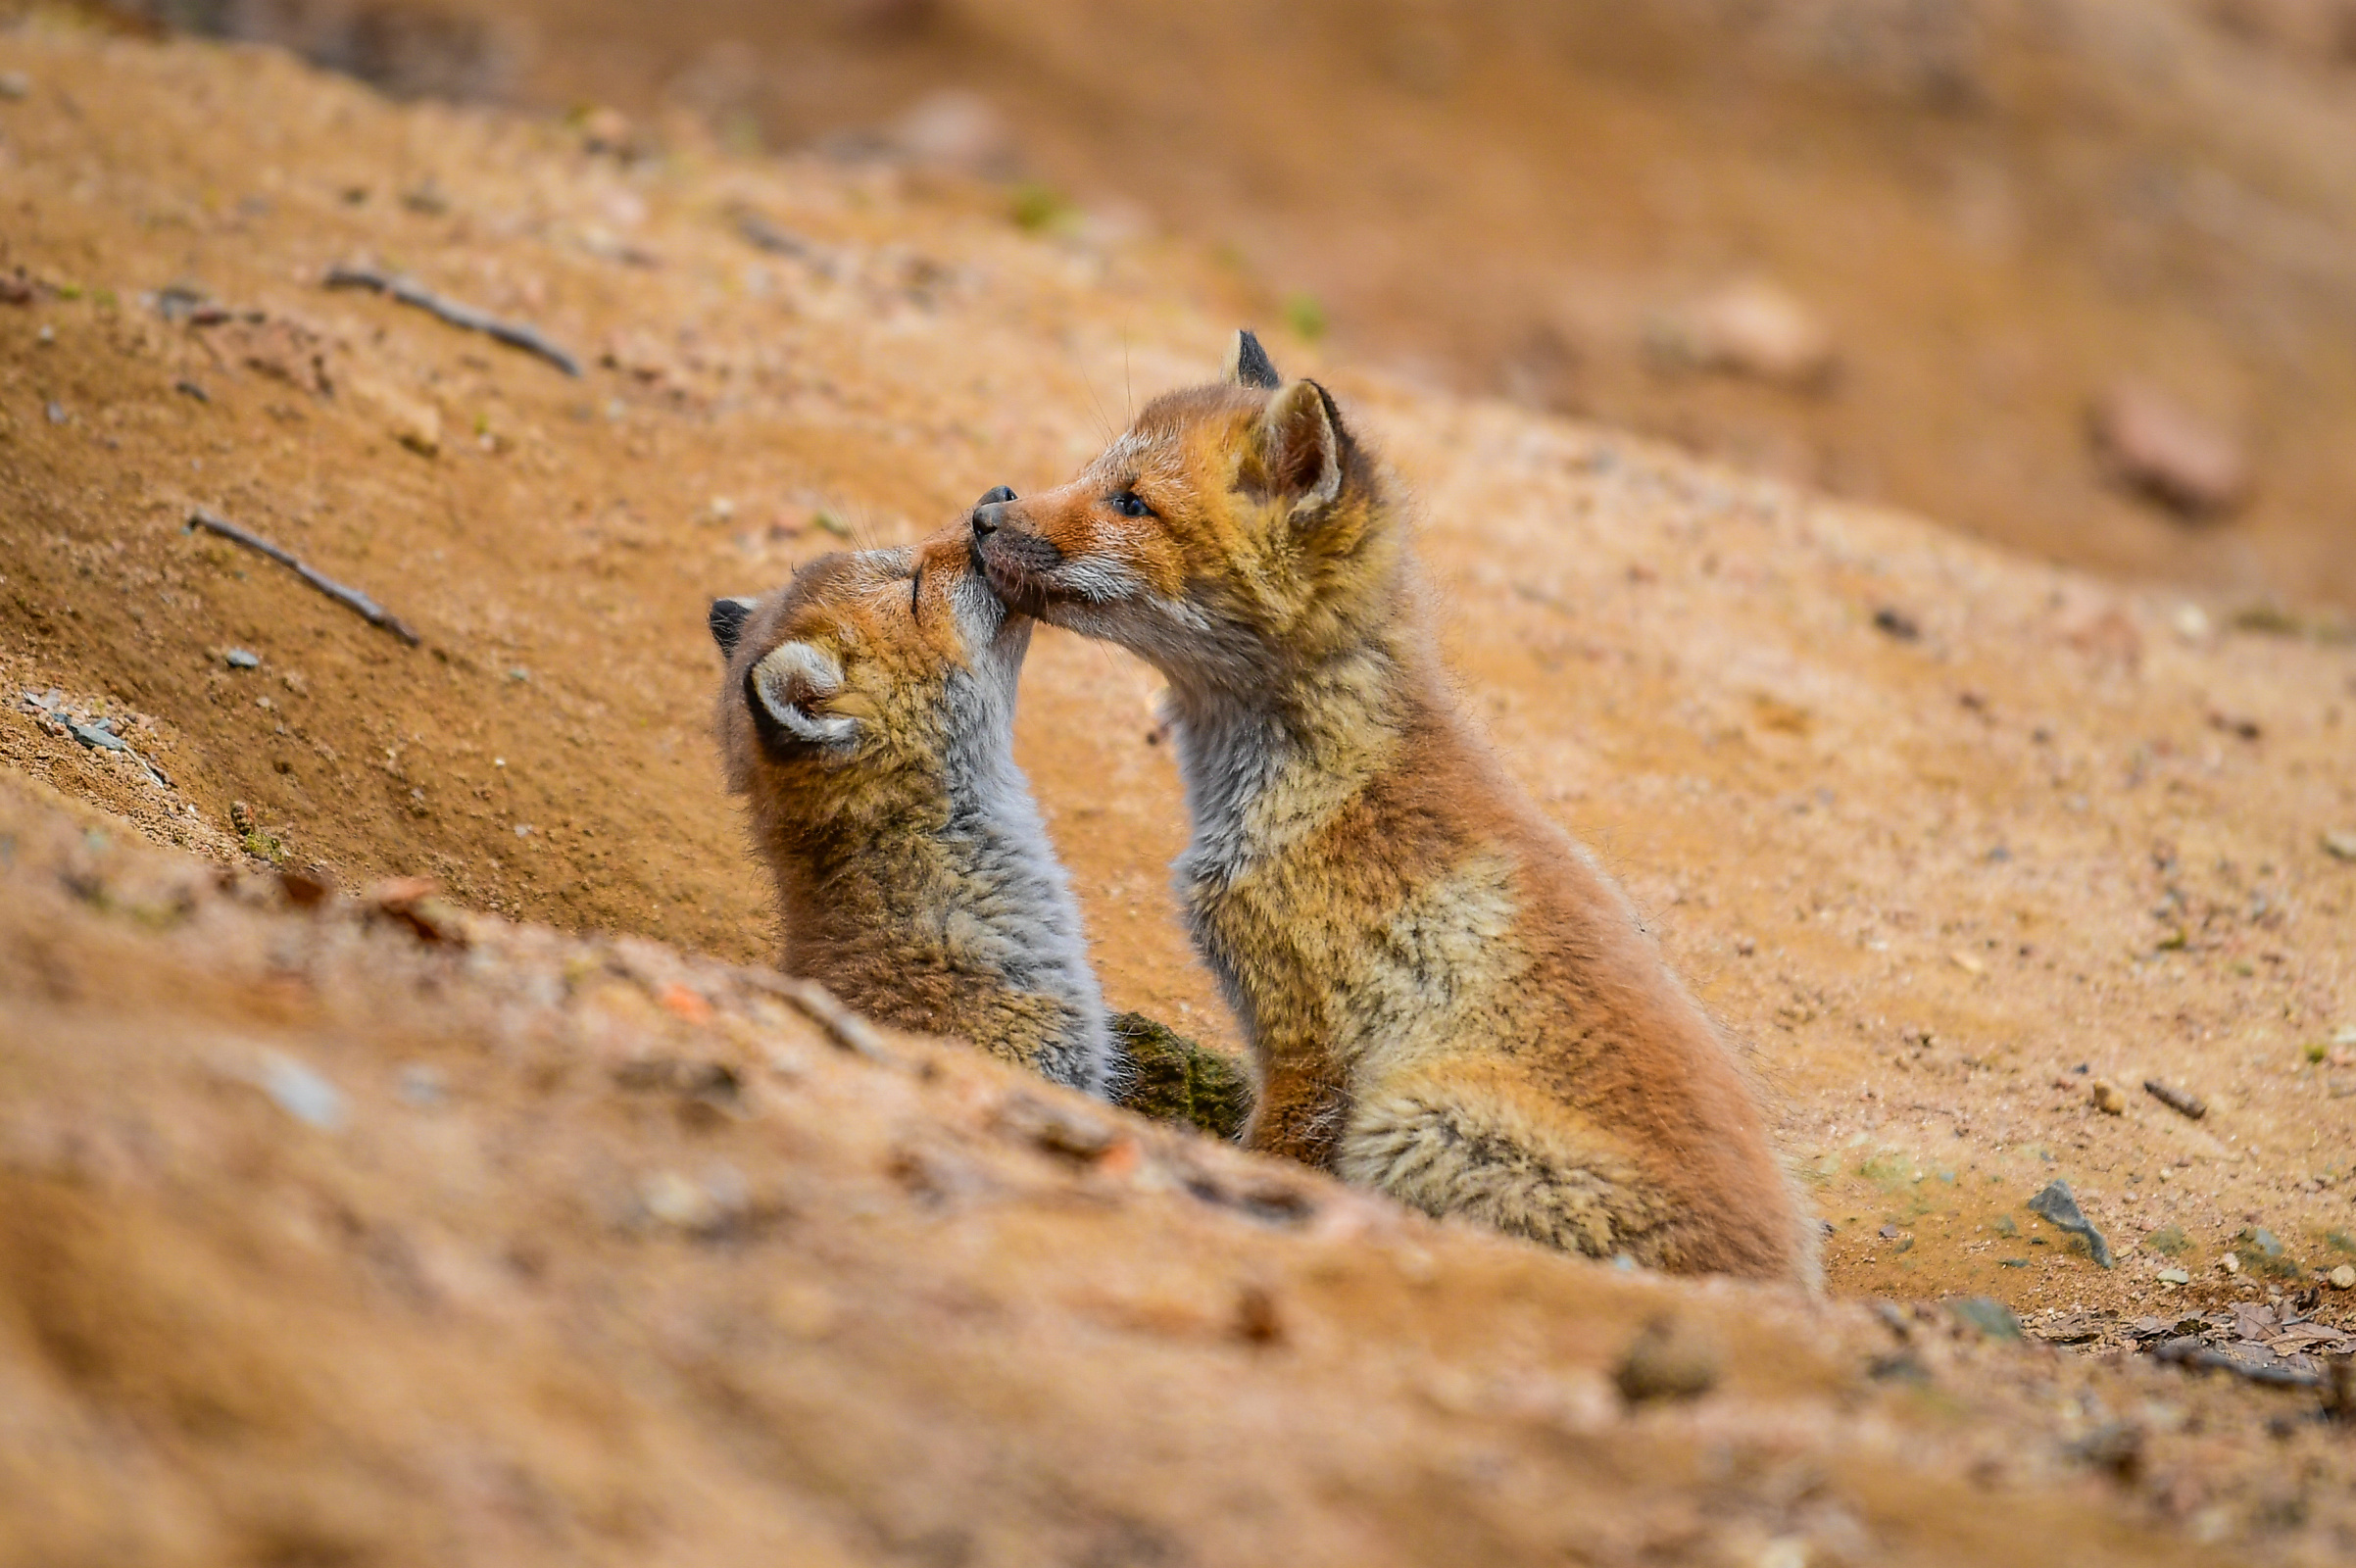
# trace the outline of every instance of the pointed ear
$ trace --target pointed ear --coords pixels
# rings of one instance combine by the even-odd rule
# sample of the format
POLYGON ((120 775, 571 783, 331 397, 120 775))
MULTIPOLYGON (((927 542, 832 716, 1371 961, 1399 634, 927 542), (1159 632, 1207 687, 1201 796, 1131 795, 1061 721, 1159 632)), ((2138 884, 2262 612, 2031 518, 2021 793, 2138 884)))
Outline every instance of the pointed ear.
POLYGON ((1253 332, 1246 327, 1238 332, 1223 367, 1222 377, 1227 383, 1274 391, 1282 385, 1282 378, 1253 332))
POLYGON ((1270 400, 1254 431, 1254 443, 1265 482, 1272 493, 1293 498, 1292 516, 1305 519, 1321 514, 1339 500, 1343 486, 1346 434, 1330 397, 1314 381, 1302 380, 1284 385, 1270 400))
POLYGON ((744 689, 749 710, 761 742, 773 753, 783 755, 847 745, 858 733, 859 721, 852 716, 826 711, 826 703, 842 691, 845 678, 840 663, 826 651, 807 642, 788 642, 766 654, 746 672, 744 689))
POLYGON ((738 597, 712 600, 708 615, 708 625, 724 658, 733 656, 745 623, 758 605, 755 599, 738 597))

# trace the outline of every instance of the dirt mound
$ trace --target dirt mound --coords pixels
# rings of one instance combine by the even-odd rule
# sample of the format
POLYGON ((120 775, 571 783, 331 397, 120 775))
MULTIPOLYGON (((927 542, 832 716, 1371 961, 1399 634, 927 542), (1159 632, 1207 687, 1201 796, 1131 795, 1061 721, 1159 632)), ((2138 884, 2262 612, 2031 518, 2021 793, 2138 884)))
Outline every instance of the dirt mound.
MULTIPOLYGON (((764 956, 767 916, 706 736, 709 598, 769 586, 819 550, 925 533, 992 484, 1060 479, 1143 393, 1207 373, 1235 315, 1220 270, 1157 240, 1023 228, 991 186, 881 165, 615 155, 605 131, 384 100, 265 53, 139 43, 46 25, 0 35, 0 148, 12 211, 0 264, 0 761, 112 815, 105 850, 12 806, 5 1059, 23 1197, 8 1204, 23 1372, 56 1471, 8 1471, 78 1501, 37 1558, 145 1549, 113 1530, 232 1554, 505 1549, 748 1554, 793 1518, 847 1556, 1014 1561, 1017 1540, 1099 1560, 1341 1559, 1635 1558, 1861 1561, 2149 1553, 2145 1524, 2290 1560, 2347 1550, 2345 1447, 2313 1422, 2312 1359, 2348 1314, 2326 1273, 2356 1254, 2344 1109, 2356 1084, 2348 746, 2356 649, 2225 600, 2127 591, 1623 437, 1358 373, 1293 343, 1279 360, 1328 376, 1424 508, 1423 556, 1465 691, 1520 778, 1627 880, 1676 964, 1753 1054, 1822 1214, 1835 1295, 2001 1298, 2041 1334, 2117 1362, 1955 1341, 1945 1308, 1894 1319, 1636 1278, 1421 1226, 1306 1179, 1137 1130, 1135 1181, 1003 1128, 1012 1080, 903 1042, 935 1077, 841 1055, 721 965, 764 956), (124 848, 122 828, 316 892, 429 873, 453 898, 576 936, 459 922, 463 953, 328 899, 300 915, 124 848), (1664 1306, 1724 1336, 1730 1394, 1625 1422, 1601 1376, 1664 1306), (362 262, 546 336, 583 374, 383 294, 325 286, 362 262), (413 647, 270 561, 185 523, 201 505, 271 540, 417 628, 413 647), (2189 1378, 2156 1360, 2181 1340, 2287 1373, 2282 1389, 2189 1378), (2119 1255, 2107 1271, 2026 1202, 2058 1176, 2119 1255), (767 1041, 796 1044, 806 1105, 761 1075, 767 1041), (409 1061, 439 1069, 434 1108, 400 1098, 409 1061), (2140 1089, 2149 1078, 2206 1102, 2195 1122, 2140 1089)), ((1080 890, 1111 1002, 1232 1046, 1163 891, 1183 813, 1142 666, 1044 633, 1027 671, 1019 748, 1080 890)))
MULTIPOLYGON (((1673 1287, 1422 1222, 1302 1173, 1136 1121, 951 1047, 822 1030, 771 979, 636 941, 581 941, 441 910, 427 920, 156 852, 0 787, 0 1346, 14 1433, 0 1482, 10 1562, 501 1561, 1044 1563, 1702 1561, 1968 1562, 2046 1550, 2086 1563, 2178 1560, 2139 1519, 2151 1505, 2101 1476, 2126 1423, 2135 1477, 2282 1510, 2272 1465, 2219 1460, 2196 1427, 2244 1419, 2233 1399, 2152 1373, 2026 1358, 1931 1314, 1882 1323, 1756 1289, 1673 1287)), ((2295 1446, 2320 1480, 2347 1466, 2319 1429, 2295 1446)))

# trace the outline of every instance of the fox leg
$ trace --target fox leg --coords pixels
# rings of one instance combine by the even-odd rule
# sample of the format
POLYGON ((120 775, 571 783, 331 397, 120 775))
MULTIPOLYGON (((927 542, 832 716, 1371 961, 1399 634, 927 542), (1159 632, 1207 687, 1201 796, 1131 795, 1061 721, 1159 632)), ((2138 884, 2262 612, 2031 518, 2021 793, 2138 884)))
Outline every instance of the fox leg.
POLYGON ((1351 1106, 1336 1150, 1334 1169, 1344 1180, 1378 1190, 1436 1216, 1460 1213, 1503 1232, 1570 1251, 1602 1257, 1624 1251, 1646 1263, 1669 1262, 1675 1216, 1660 1195, 1611 1141, 1585 1126, 1578 1112, 1552 1097, 1476 1062, 1426 1063, 1376 1084, 1351 1106))
POLYGON ((1332 1166, 1337 1139, 1343 1130, 1348 1108, 1346 1090, 1329 1079, 1296 1067, 1270 1063, 1264 1073, 1253 1111, 1244 1136, 1245 1146, 1258 1152, 1290 1158, 1321 1170, 1332 1166))

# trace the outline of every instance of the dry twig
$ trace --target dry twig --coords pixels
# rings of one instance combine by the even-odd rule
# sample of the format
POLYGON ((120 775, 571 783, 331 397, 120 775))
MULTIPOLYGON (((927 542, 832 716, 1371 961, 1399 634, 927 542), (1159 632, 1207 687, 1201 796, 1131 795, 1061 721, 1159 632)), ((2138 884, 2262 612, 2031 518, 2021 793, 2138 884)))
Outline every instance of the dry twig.
POLYGON ((280 547, 200 507, 190 513, 190 525, 207 529, 284 564, 323 594, 354 611, 365 619, 387 630, 414 647, 422 640, 417 632, 363 592, 343 585, 319 572, 280 547))
POLYGON ((2203 1117, 2207 1108, 2205 1102, 2196 1097, 2156 1079, 2149 1079, 2144 1084, 2145 1091, 2163 1103, 2191 1119, 2197 1120, 2203 1117))
POLYGON ((531 326, 500 319, 474 308, 436 295, 412 279, 365 269, 338 266, 329 270, 323 282, 328 288, 360 287, 382 293, 398 302, 418 308, 453 325, 485 334, 502 343, 524 350, 551 363, 567 375, 578 378, 582 373, 578 361, 531 326))

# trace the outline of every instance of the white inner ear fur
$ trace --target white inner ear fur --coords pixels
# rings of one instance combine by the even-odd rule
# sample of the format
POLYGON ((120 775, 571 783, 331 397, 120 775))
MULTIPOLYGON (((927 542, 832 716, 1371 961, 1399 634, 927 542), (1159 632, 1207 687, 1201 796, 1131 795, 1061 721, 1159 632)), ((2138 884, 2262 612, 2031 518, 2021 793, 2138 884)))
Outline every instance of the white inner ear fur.
POLYGON ((812 743, 833 744, 851 740, 858 728, 858 721, 849 715, 811 713, 806 705, 823 702, 843 689, 844 673, 838 661, 824 650, 806 642, 790 642, 777 647, 760 661, 754 670, 754 690, 769 715, 789 733, 812 743))
POLYGON ((1316 478, 1293 505, 1294 515, 1310 516, 1332 506, 1339 496, 1343 480, 1338 438, 1325 410, 1324 400, 1315 385, 1301 379, 1288 384, 1271 399, 1259 424, 1262 446, 1280 471, 1292 471, 1306 466, 1299 461, 1312 445, 1317 463, 1316 478))

